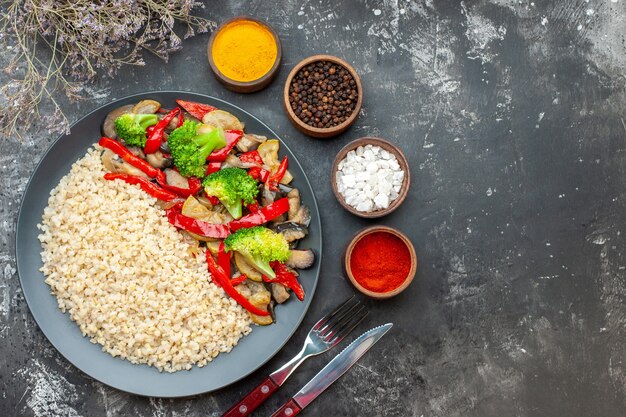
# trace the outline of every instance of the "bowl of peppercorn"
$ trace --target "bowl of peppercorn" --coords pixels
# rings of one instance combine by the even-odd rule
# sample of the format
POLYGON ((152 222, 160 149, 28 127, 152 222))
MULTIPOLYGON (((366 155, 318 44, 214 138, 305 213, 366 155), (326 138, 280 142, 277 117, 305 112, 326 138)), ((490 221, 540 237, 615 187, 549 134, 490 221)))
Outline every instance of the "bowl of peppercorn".
POLYGON ((284 89, 284 106, 290 120, 298 130, 310 136, 320 138, 327 138, 335 136, 343 132, 351 126, 357 118, 362 105, 363 93, 360 79, 354 68, 342 59, 329 55, 315 55, 303 60, 294 67, 287 78, 284 89))

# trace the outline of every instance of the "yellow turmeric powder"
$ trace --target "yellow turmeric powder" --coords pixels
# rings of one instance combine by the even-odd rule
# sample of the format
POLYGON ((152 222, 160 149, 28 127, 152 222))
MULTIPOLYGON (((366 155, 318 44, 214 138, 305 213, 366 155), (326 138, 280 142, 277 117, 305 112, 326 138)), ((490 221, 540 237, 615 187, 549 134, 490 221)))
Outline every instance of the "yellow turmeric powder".
POLYGON ((211 52, 214 63, 218 70, 225 76, 235 81, 246 82, 257 80, 270 71, 277 58, 277 45, 272 33, 264 26, 256 22, 248 20, 239 20, 226 25, 216 34, 211 52))

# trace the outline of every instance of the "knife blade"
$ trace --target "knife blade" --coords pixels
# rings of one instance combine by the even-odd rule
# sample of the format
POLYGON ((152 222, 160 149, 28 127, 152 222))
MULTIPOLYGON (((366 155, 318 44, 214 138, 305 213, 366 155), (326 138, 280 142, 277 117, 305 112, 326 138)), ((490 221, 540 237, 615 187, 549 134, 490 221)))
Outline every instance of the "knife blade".
POLYGON ((391 322, 386 324, 376 327, 364 333, 356 339, 334 358, 296 394, 285 404, 275 412, 270 417, 292 417, 296 415, 346 372, 383 336, 390 330, 393 325, 391 322))

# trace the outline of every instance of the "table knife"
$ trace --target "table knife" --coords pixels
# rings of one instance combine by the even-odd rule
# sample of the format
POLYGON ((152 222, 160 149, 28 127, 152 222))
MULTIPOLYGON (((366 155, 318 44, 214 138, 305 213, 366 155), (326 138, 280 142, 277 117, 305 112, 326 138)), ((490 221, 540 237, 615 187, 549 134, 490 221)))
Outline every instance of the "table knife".
POLYGON ((346 372, 385 334, 389 331, 393 325, 391 322, 386 324, 372 329, 360 336, 356 339, 332 360, 295 395, 285 404, 275 412, 270 417, 293 417, 297 415, 327 388, 346 372))

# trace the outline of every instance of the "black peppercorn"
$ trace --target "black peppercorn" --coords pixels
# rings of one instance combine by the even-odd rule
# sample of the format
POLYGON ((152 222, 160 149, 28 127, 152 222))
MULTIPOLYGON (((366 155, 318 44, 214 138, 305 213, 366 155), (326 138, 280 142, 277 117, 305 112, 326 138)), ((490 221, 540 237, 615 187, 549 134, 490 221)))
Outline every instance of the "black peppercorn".
POLYGON ((358 93, 355 80, 347 70, 340 65, 326 61, 321 61, 305 67, 295 75, 290 86, 290 99, 291 107, 298 110, 295 114, 305 123, 311 126, 321 128, 329 128, 339 125, 348 119, 355 110, 358 93))

